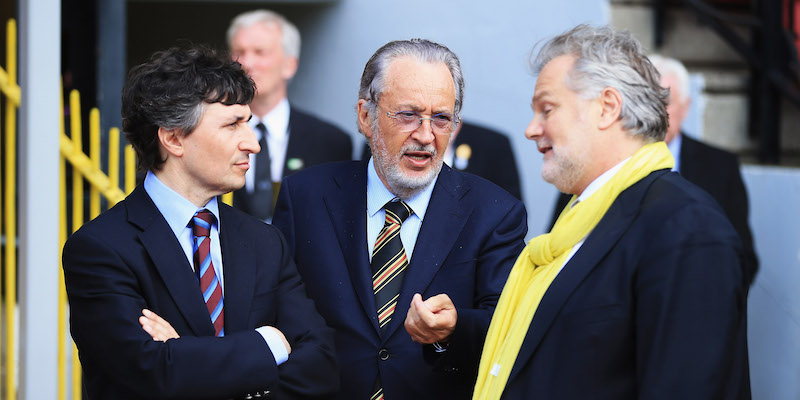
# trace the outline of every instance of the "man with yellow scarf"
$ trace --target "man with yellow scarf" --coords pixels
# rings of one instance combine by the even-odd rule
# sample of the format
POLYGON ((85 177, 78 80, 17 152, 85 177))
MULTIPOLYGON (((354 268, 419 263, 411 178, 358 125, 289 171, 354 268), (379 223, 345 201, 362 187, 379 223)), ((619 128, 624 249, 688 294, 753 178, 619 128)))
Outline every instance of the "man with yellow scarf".
POLYGON ((629 33, 581 25, 544 43, 531 64, 538 77, 532 104, 534 117, 525 132, 543 154, 542 177, 563 192, 575 194, 550 232, 532 239, 520 255, 501 294, 483 349, 473 399, 729 399, 750 398, 746 337, 746 286, 740 267, 742 247, 737 234, 718 205, 704 192, 670 170, 674 162, 663 140, 667 126, 668 90, 659 86, 659 77, 640 45, 629 33))

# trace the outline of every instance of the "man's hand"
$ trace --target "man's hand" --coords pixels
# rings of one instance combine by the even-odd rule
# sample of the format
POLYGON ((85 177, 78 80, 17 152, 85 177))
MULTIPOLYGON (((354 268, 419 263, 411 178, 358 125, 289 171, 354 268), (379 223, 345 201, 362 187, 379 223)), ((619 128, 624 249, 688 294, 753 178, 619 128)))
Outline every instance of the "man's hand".
POLYGON ((164 342, 170 339, 176 339, 180 337, 171 325, 165 320, 153 312, 147 309, 143 309, 142 312, 143 315, 139 317, 139 321, 145 331, 150 334, 154 341, 159 341, 164 342))
POLYGON ((423 344, 431 344, 435 342, 444 342, 450 337, 455 327, 457 319, 457 313, 454 305, 449 297, 445 294, 440 294, 423 301, 420 294, 416 293, 413 298, 404 324, 413 341, 423 344))

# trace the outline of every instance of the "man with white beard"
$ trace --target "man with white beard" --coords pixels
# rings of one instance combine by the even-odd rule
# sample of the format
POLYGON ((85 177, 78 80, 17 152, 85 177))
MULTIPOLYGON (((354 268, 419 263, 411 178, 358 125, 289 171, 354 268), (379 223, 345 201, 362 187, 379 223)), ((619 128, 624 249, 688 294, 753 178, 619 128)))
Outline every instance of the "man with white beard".
POLYGON ((338 399, 469 399, 477 372, 478 353, 499 294, 517 255, 523 247, 526 230, 526 212, 521 202, 497 186, 481 178, 451 169, 441 161, 453 131, 459 122, 464 82, 457 56, 444 46, 423 39, 393 41, 383 46, 368 61, 362 76, 357 107, 359 129, 369 141, 373 158, 309 168, 285 179, 279 194, 273 223, 282 230, 309 292, 330 326, 334 328, 341 387, 338 399))

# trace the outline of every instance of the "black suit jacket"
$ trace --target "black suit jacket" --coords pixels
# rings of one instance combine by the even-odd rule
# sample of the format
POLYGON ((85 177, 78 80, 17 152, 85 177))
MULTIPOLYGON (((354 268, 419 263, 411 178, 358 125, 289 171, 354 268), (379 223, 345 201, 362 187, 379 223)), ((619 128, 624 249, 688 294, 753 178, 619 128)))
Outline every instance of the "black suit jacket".
POLYGON ((220 203, 220 239, 224 268, 225 338, 216 338, 196 277, 175 235, 142 186, 138 186, 126 199, 84 226, 71 236, 64 247, 63 259, 66 287, 70 305, 70 325, 84 371, 86 392, 89 398, 108 399, 176 398, 195 399, 223 399, 263 390, 278 394, 280 399, 293 398, 301 399, 332 393, 337 387, 332 333, 307 296, 283 237, 277 229, 220 203), (167 319, 181 337, 167 342, 154 342, 137 321, 144 307, 167 319), (283 332, 292 348, 289 360, 278 367, 268 346, 255 328, 264 325, 274 326, 283 332))
MULTIPOLYGON (((463 122, 462 127, 453 144, 454 151, 463 145, 468 146, 470 157, 458 162, 455 157, 451 168, 474 174, 488 180, 506 190, 518 199, 522 199, 519 175, 514 155, 509 139, 503 134, 497 131, 471 123, 463 122)), ((372 155, 367 143, 362 152, 362 159, 367 159, 372 155)))
MULTIPOLYGON (((719 203, 736 230, 743 243, 745 257, 742 263, 748 282, 752 283, 758 268, 758 260, 755 250, 748 220, 749 213, 747 193, 742 180, 738 158, 733 154, 698 141, 682 133, 682 138, 680 154, 680 174, 689 181, 706 191, 719 203)), ((550 225, 551 229, 561 211, 567 204, 572 196, 565 194, 560 194, 555 207, 550 225)))
POLYGON ((664 170, 654 172, 622 193, 549 287, 537 309, 507 384, 503 399, 746 399, 750 397, 746 339, 746 286, 740 265, 741 245, 736 233, 718 205, 704 192, 675 173, 664 170))
MULTIPOLYGON (((290 108, 289 125, 289 136, 282 175, 284 177, 311 166, 330 162, 351 160, 353 148, 351 139, 349 135, 337 127, 300 110, 293 104, 290 108)), ((251 195, 244 187, 234 192, 233 206, 252 215, 252 207, 259 207, 259 205, 251 204, 251 195)))
POLYGON ((341 374, 341 390, 337 399, 369 399, 375 380, 380 373, 386 399, 470 399, 474 384, 480 352, 492 313, 514 261, 523 247, 526 230, 526 214, 521 202, 484 179, 443 166, 433 191, 405 277, 394 315, 383 336, 378 326, 367 241, 366 191, 367 161, 330 164, 309 169, 286 178, 280 192, 273 223, 284 233, 311 296, 327 321, 336 331, 336 345, 341 374), (445 292, 457 307, 457 322, 446 357, 435 357, 431 347, 412 342, 403 325, 413 294, 418 292, 426 299, 445 292))

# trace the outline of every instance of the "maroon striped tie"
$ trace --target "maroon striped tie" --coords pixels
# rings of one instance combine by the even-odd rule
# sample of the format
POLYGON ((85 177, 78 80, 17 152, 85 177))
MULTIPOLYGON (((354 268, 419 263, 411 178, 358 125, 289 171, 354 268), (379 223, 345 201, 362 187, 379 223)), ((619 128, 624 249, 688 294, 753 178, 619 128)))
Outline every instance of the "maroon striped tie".
POLYGON ((211 227, 216 220, 215 215, 206 209, 203 209, 195 214, 192 220, 192 228, 195 239, 194 266, 199 279, 201 289, 210 317, 211 321, 214 326, 216 336, 220 337, 224 336, 224 315, 222 289, 219 281, 215 273, 213 264, 210 253, 210 233, 211 227))

